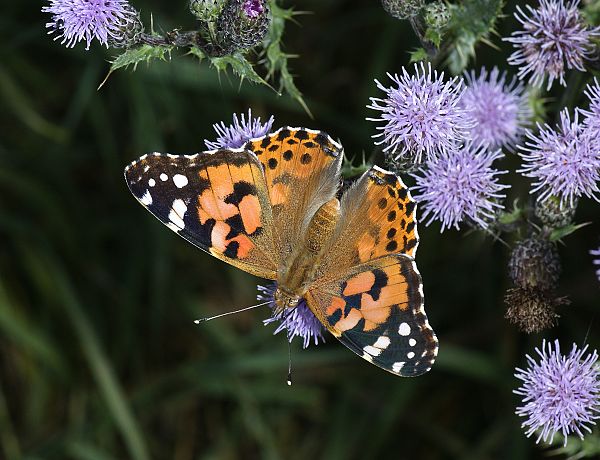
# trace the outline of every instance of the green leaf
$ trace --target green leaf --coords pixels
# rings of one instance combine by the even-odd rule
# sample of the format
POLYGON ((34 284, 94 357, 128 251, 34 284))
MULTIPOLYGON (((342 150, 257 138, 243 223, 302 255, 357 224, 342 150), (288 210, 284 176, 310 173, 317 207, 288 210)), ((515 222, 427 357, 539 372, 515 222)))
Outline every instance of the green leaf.
POLYGON ((278 6, 275 0, 271 0, 270 4, 272 16, 272 21, 264 46, 264 54, 266 58, 264 62, 267 69, 267 79, 275 79, 278 74, 279 91, 284 91, 299 103, 307 113, 308 115, 312 117, 311 113, 303 99, 302 94, 297 87, 288 66, 288 59, 296 56, 284 53, 281 48, 281 42, 285 28, 286 21, 293 20, 293 16, 301 13, 293 11, 293 9, 285 9, 278 6))
POLYGON ((426 31, 425 35, 425 39, 431 42, 435 45, 436 48, 439 48, 441 44, 442 36, 441 32, 437 29, 433 28, 428 28, 426 31))
POLYGON ((549 237, 550 241, 554 242, 558 241, 567 236, 582 228, 591 224, 591 222, 587 222, 580 224, 571 224, 561 228, 555 229, 551 232, 549 237))
POLYGON ((468 64, 470 59, 475 56, 475 47, 477 43, 483 41, 489 44, 489 35, 493 32, 497 20, 502 11, 504 0, 465 0, 458 3, 448 5, 452 14, 448 29, 450 52, 447 59, 447 63, 453 73, 457 74, 463 71, 468 64))
POLYGON ((209 58, 212 65, 219 71, 226 71, 230 66, 234 73, 242 79, 246 79, 255 83, 260 83, 269 86, 267 82, 259 75, 257 74, 252 65, 241 53, 235 53, 237 54, 221 57, 211 57, 209 58))
POLYGON ((423 61, 427 61, 428 59, 428 55, 427 51, 423 48, 418 48, 410 53, 410 63, 423 61))
POLYGON ((518 205, 518 199, 516 199, 513 204, 513 210, 509 212, 505 212, 501 214, 498 220, 500 224, 505 225, 509 225, 519 221, 519 220, 523 218, 524 214, 524 210, 518 205))
POLYGON ((141 62, 149 63, 150 61, 158 59, 165 61, 171 57, 172 46, 158 46, 142 45, 142 46, 125 50, 122 54, 116 57, 111 63, 110 69, 107 75, 98 88, 101 88, 105 83, 113 72, 121 68, 126 68, 132 66, 134 71, 137 69, 137 65, 141 62))

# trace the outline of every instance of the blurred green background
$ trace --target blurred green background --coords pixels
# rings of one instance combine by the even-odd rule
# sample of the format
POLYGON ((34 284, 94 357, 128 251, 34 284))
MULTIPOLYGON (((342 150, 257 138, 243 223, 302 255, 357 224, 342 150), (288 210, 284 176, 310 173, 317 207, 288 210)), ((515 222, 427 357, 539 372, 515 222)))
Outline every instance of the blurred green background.
MULTIPOLYGON (((169 231, 135 201, 123 181, 123 166, 147 152, 193 153, 203 149, 203 139, 215 137, 211 125, 251 107, 255 114, 276 117, 276 125, 300 125, 324 130, 341 139, 348 155, 373 154, 374 124, 366 121, 368 97, 377 94, 373 80, 408 63, 408 52, 418 45, 407 23, 388 18, 377 1, 306 0, 295 7, 311 12, 286 28, 285 51, 300 55, 290 63, 315 119, 310 119, 297 103, 270 90, 217 73, 185 56, 128 71, 115 72, 101 90, 96 89, 106 74, 111 53, 95 43, 90 51, 64 48, 45 34, 47 18, 38 2, 5 2, 0 17, 0 440, 0 458, 13 459, 331 459, 400 458, 437 459, 539 458, 544 453, 523 435, 514 408, 519 401, 511 392, 518 384, 512 372, 543 338, 521 334, 503 319, 508 248, 476 233, 450 231, 440 234, 438 226, 420 227, 421 241, 417 259, 424 281, 428 316, 440 339, 439 359, 429 374, 413 379, 400 379, 364 362, 329 336, 326 344, 305 350, 293 343, 294 385, 286 386, 287 354, 286 338, 261 325, 269 310, 256 310, 196 326, 192 319, 253 304, 259 280, 206 255, 169 231)), ((571 297, 572 305, 563 309, 559 326, 543 336, 561 339, 565 348, 572 342, 598 344, 599 333, 595 313, 600 293, 588 250, 599 244, 600 227, 597 221, 566 239, 560 250, 564 268, 559 293, 571 297)), ((151 11, 158 28, 194 27, 185 2, 134 1, 148 25, 151 11)), ((504 69, 509 50, 494 36, 498 49, 479 47, 476 66, 497 64, 504 69)), ((515 184, 508 198, 526 197, 528 184, 513 173, 519 162, 513 155, 501 165, 514 171, 503 179, 515 184)), ((577 212, 577 222, 595 221, 599 205, 584 199, 577 212)), ((508 4, 498 32, 504 37, 515 27, 513 2, 508 4)), ((548 99, 549 113, 554 116, 559 96, 548 99)))

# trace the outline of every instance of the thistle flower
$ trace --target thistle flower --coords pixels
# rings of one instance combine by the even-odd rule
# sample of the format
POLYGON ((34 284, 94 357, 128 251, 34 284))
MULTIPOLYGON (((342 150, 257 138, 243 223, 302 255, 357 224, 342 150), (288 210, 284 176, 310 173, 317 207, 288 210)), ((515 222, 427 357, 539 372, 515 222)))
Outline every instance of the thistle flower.
POLYGON ((555 434, 559 431, 563 436, 566 447, 568 434, 576 434, 583 440, 584 431, 592 432, 588 425, 594 424, 600 410, 600 371, 597 365, 598 354, 595 349, 592 354, 586 353, 588 346, 580 349, 574 344, 568 356, 561 355, 558 339, 553 345, 543 340, 542 350, 535 348, 540 359, 538 363, 527 354, 528 368, 525 370, 516 368, 515 377, 524 383, 514 393, 523 397, 523 405, 516 408, 516 414, 526 418, 522 425, 528 438, 538 430, 537 444, 540 440, 551 443, 555 434))
POLYGON ((481 69, 479 77, 474 71, 464 74, 467 83, 467 87, 461 99, 461 104, 465 109, 470 110, 470 114, 477 124, 470 129, 470 136, 474 143, 486 143, 492 148, 513 147, 525 131, 525 127, 532 115, 524 85, 514 78, 507 83, 505 71, 501 73, 495 66, 489 73, 485 68, 481 69))
POLYGON ((463 90, 463 82, 456 77, 444 82, 444 74, 432 69, 429 63, 426 68, 422 63, 414 66, 415 75, 410 75, 403 66, 401 76, 388 74, 394 85, 388 88, 375 79, 377 87, 385 93, 385 98, 370 98, 371 104, 366 107, 382 112, 380 118, 367 118, 367 120, 383 123, 376 128, 382 132, 372 137, 380 138, 374 145, 385 144, 383 151, 397 153, 396 159, 405 156, 410 152, 416 162, 421 162, 423 152, 430 160, 445 151, 451 150, 457 142, 461 142, 468 136, 468 132, 475 124, 466 111, 459 103, 463 90))
POLYGON ((541 0, 537 9, 526 4, 527 13, 517 6, 516 18, 522 25, 524 29, 512 33, 510 38, 503 39, 512 43, 517 50, 507 59, 510 64, 520 66, 518 75, 521 80, 528 75, 531 84, 538 87, 542 86, 545 76, 549 77, 547 89, 550 89, 555 79, 565 86, 564 74, 566 69, 576 69, 584 72, 583 61, 592 54, 593 47, 591 40, 597 37, 600 32, 600 28, 587 28, 578 9, 579 0, 541 0))
POLYGON ((535 135, 528 129, 527 134, 527 143, 519 146, 520 154, 524 162, 523 167, 517 171, 528 177, 535 179, 531 193, 541 192, 537 200, 544 201, 552 196, 556 196, 562 204, 568 204, 573 207, 575 200, 584 195, 600 202, 598 183, 600 179, 600 147, 590 131, 585 129, 583 125, 579 123, 577 111, 572 121, 566 109, 560 113, 560 123, 557 131, 551 128, 546 123, 542 126, 538 124, 539 134, 535 135))
MULTIPOLYGON (((316 346, 320 341, 324 342, 323 332, 324 332, 323 326, 308 307, 304 299, 303 298, 293 310, 279 313, 263 321, 265 325, 275 322, 280 322, 274 332, 276 334, 284 330, 288 332, 288 338, 290 343, 295 335, 303 339, 303 348, 307 348, 312 340, 316 346)), ((269 305, 273 310, 275 307, 274 295, 278 285, 274 283, 268 286, 257 286, 259 293, 256 298, 260 301, 270 301, 269 305)))
POLYGON ((597 267, 596 274, 598 278, 599 282, 600 280, 600 248, 597 248, 599 249, 589 251, 591 252, 589 253, 594 256, 598 256, 599 258, 593 260, 593 264, 597 267))
POLYGON ((86 51, 95 37, 101 44, 106 46, 123 43, 131 39, 131 35, 141 31, 141 24, 136 10, 125 0, 50 0, 50 5, 42 8, 42 12, 46 12, 52 14, 52 21, 45 25, 50 29, 48 33, 56 33, 55 41, 62 38, 61 44, 71 48, 80 41, 86 41, 86 51))
POLYGON ((577 109, 585 116, 584 121, 584 125, 588 128, 594 130, 597 137, 600 133, 600 84, 595 76, 593 84, 588 84, 584 92, 589 100, 589 110, 577 109))
POLYGON ((504 317, 511 323, 515 325, 522 331, 529 334, 533 333, 537 333, 555 326, 559 317, 555 310, 559 307, 570 304, 569 300, 565 297, 557 297, 553 295, 551 291, 545 291, 538 288, 524 287, 518 287, 508 289, 505 295, 504 300, 507 309, 504 317))
POLYGON ((233 124, 228 126, 223 122, 212 125, 218 136, 215 141, 204 140, 207 149, 212 150, 227 148, 233 149, 242 147, 247 141, 253 138, 260 137, 270 132, 275 118, 272 116, 262 125, 260 117, 252 118, 251 108, 248 110, 247 119, 244 114, 240 114, 239 119, 237 114, 233 114, 233 124))
POLYGON ((263 40, 267 33, 270 25, 270 10, 267 0, 227 0, 217 20, 216 31, 217 40, 220 46, 229 54, 239 50, 244 51, 252 48, 257 45, 263 40))
POLYGON ((561 272, 560 260, 554 243, 547 240, 536 238, 528 238, 517 243, 512 252, 509 262, 509 273, 512 280, 517 286, 525 288, 538 288, 542 290, 549 290, 555 288, 561 272))
POLYGON ((428 226, 433 220, 438 220, 442 223, 441 231, 451 227, 459 228, 459 224, 468 221, 476 224, 482 228, 488 228, 488 221, 494 218, 496 211, 504 207, 497 202, 506 196, 500 192, 509 186, 499 184, 497 176, 506 172, 497 170, 491 166, 495 160, 503 156, 499 150, 489 151, 483 146, 468 144, 454 151, 442 153, 439 157, 428 160, 420 175, 412 174, 416 181, 414 197, 419 204, 422 211, 422 218, 428 226))

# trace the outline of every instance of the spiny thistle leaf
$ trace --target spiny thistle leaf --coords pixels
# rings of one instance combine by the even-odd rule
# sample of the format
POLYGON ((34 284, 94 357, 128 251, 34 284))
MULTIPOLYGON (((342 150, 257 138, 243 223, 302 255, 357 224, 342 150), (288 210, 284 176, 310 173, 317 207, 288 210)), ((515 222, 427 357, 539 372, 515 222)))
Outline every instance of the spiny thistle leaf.
POLYGON ((429 57, 427 51, 423 48, 417 48, 417 49, 411 52, 410 55, 410 63, 418 62, 423 61, 427 61, 429 57))
POLYGON ((452 17, 448 26, 448 35, 452 45, 447 61, 452 73, 458 74, 466 68, 470 59, 475 56, 475 45, 481 41, 489 42, 488 37, 494 30, 495 23, 502 10, 504 0, 465 0, 457 4, 449 4, 452 17))
POLYGON ((139 47, 127 49, 113 60, 108 74, 99 86, 98 89, 102 87, 113 72, 121 68, 127 68, 133 65, 133 71, 137 70, 137 65, 141 62, 149 63, 153 60, 159 59, 165 61, 171 57, 171 53, 172 47, 168 46, 157 46, 143 45, 139 47))
POLYGON ((293 20, 293 16, 301 13, 295 12, 291 9, 285 9, 278 6, 275 0, 270 0, 272 19, 271 25, 265 41, 265 58, 264 63, 267 69, 267 78, 275 78, 275 74, 279 74, 279 91, 284 90, 304 108, 308 115, 312 117, 310 111, 304 101, 301 93, 293 81, 293 77, 288 67, 288 59, 295 56, 284 53, 281 48, 281 43, 286 21, 293 20))
POLYGON ((242 80, 245 79, 255 83, 260 83, 269 86, 267 82, 255 71, 251 63, 240 53, 235 54, 222 57, 211 57, 210 60, 211 64, 219 71, 226 71, 230 66, 234 73, 239 76, 242 80))
POLYGON ((342 176, 346 179, 354 177, 358 175, 362 174, 368 170, 372 166, 366 159, 363 151, 361 162, 358 166, 354 165, 355 156, 349 159, 344 156, 343 161, 341 172, 342 172, 342 176))
POLYGON ((561 228, 555 229, 550 233, 549 238, 550 242, 556 242, 582 228, 591 224, 591 222, 587 222, 580 224, 571 224, 561 228))

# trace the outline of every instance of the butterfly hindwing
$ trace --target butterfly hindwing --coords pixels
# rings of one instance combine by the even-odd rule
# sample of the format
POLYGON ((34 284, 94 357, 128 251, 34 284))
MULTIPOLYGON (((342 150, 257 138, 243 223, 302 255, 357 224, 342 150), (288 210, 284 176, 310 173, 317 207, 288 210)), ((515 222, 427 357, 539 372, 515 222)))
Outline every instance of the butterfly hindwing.
POLYGON ((345 345, 366 360, 392 373, 403 376, 417 376, 429 370, 437 354, 437 340, 424 312, 421 278, 412 257, 395 253, 351 268, 334 281, 317 280, 306 295, 307 304, 325 326, 345 345))
POLYGON ((301 239, 310 218, 320 206, 335 196, 339 185, 341 162, 343 158, 342 147, 323 132, 302 128, 284 127, 272 133, 247 142, 244 148, 253 152, 258 158, 263 166, 270 199, 272 205, 275 230, 281 243, 282 258, 291 252, 293 244, 301 239))
POLYGON ((275 279, 278 261, 274 253, 273 218, 262 167, 255 155, 244 150, 220 150, 188 156, 178 156, 158 153, 144 156, 126 168, 125 177, 131 192, 147 209, 172 230, 196 246, 245 271, 264 278, 275 279))

